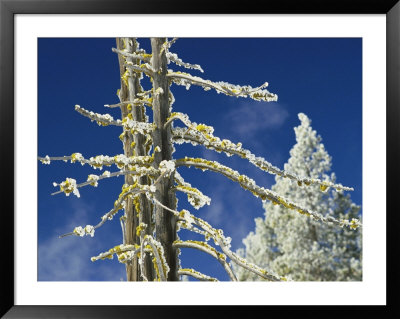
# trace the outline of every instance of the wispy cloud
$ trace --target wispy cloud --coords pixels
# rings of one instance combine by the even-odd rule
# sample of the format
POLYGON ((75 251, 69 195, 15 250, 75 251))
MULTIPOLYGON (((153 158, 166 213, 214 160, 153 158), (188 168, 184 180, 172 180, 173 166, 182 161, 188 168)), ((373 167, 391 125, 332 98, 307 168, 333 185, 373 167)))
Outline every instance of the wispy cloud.
POLYGON ((250 101, 252 102, 243 102, 237 107, 225 115, 225 120, 229 123, 233 131, 239 136, 245 135, 252 136, 261 132, 261 131, 275 129, 279 128, 285 121, 289 114, 287 110, 281 105, 277 103, 273 103, 250 101))
POLYGON ((89 217, 93 210, 93 208, 82 200, 70 202, 73 209, 69 208, 69 210, 74 212, 70 217, 67 224, 54 229, 51 233, 50 237, 40 242, 38 246, 38 281, 86 281, 90 280, 119 281, 124 275, 122 267, 116 265, 110 261, 106 264, 95 264, 90 261, 90 257, 104 250, 104 248, 97 238, 71 236, 63 238, 57 238, 60 234, 71 231, 76 226, 80 225, 85 226, 88 222, 89 217))
POLYGON ((88 274, 88 270, 85 266, 86 262, 85 259, 88 255, 90 250, 87 242, 75 237, 61 239, 57 238, 49 239, 39 244, 38 269, 39 280, 64 281, 87 280, 88 274))
POLYGON ((211 223, 211 224, 216 225, 221 224, 225 218, 224 214, 226 213, 225 210, 225 206, 218 193, 220 193, 213 190, 213 193, 211 197, 212 199, 212 203, 207 209, 204 215, 204 219, 211 223))

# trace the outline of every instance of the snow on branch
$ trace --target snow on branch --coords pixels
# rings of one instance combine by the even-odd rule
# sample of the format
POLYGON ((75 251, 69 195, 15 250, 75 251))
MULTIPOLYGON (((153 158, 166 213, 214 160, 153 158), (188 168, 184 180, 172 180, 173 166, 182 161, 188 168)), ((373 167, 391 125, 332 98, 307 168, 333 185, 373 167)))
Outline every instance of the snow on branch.
POLYGON ((344 220, 338 220, 330 216, 324 216, 316 212, 314 212, 295 203, 279 195, 271 190, 256 185, 254 180, 245 175, 241 175, 236 171, 215 161, 210 161, 199 158, 192 158, 185 157, 185 158, 176 160, 175 163, 176 167, 182 166, 193 167, 203 170, 210 170, 219 173, 236 182, 243 188, 250 191, 254 195, 260 198, 264 201, 268 199, 274 204, 278 204, 290 209, 295 210, 299 213, 318 221, 334 224, 342 227, 345 226, 355 229, 362 226, 359 220, 355 219, 351 222, 344 220))
MULTIPOLYGON (((156 186, 169 171, 164 170, 157 178, 152 185, 140 185, 137 181, 131 185, 125 184, 122 186, 122 190, 114 204, 114 208, 107 213, 101 217, 101 221, 97 225, 92 228, 87 228, 91 231, 87 231, 86 226, 83 233, 80 226, 76 227, 73 232, 68 233, 60 236, 60 237, 65 237, 70 235, 74 235, 83 236, 88 234, 92 235, 94 234, 94 230, 100 227, 104 224, 106 220, 112 220, 114 215, 120 210, 124 208, 125 210, 126 203, 126 199, 140 194, 145 194, 148 196, 156 192, 156 186)), ((91 227, 91 225, 87 225, 91 227)))
POLYGON ((197 123, 193 122, 191 122, 187 114, 186 114, 179 112, 173 112, 167 120, 164 125, 165 128, 171 123, 175 120, 179 119, 181 121, 190 129, 196 129, 197 123))
POLYGON ((155 72, 151 65, 147 63, 144 63, 139 65, 135 65, 130 62, 126 62, 125 67, 128 69, 130 69, 138 73, 143 73, 152 78, 155 72))
POLYGON ((61 189, 57 192, 52 193, 52 195, 54 195, 63 192, 68 196, 72 193, 79 198, 80 197, 80 193, 79 192, 78 187, 85 186, 81 184, 77 184, 75 179, 66 177, 66 180, 60 183, 53 182, 53 186, 55 187, 59 186, 60 188, 61 189))
MULTIPOLYGON (((146 194, 150 200, 152 200, 154 203, 171 212, 177 217, 178 217, 180 221, 184 221, 185 222, 180 224, 185 228, 189 228, 193 224, 200 228, 207 233, 206 240, 209 238, 213 238, 215 244, 220 246, 223 252, 237 264, 242 267, 247 269, 252 272, 260 276, 265 279, 272 281, 286 281, 287 279, 274 274, 253 264, 246 261, 238 256, 230 250, 231 237, 225 237, 222 230, 213 228, 209 223, 200 218, 196 217, 186 210, 182 210, 181 212, 171 209, 161 203, 152 196, 146 194)), ((227 274, 231 276, 229 271, 230 267, 224 269, 229 273, 227 274)), ((231 274, 235 277, 233 273, 231 274)))
POLYGON ((115 104, 105 104, 104 107, 111 108, 115 108, 120 107, 124 105, 134 104, 135 105, 142 105, 143 103, 143 101, 139 99, 135 99, 134 101, 123 101, 119 103, 115 104))
POLYGON ((152 260, 157 276, 158 280, 162 281, 166 281, 167 275, 169 271, 169 267, 166 261, 162 245, 150 235, 144 235, 143 238, 142 244, 141 246, 145 245, 145 248, 141 248, 138 244, 132 245, 128 245, 122 244, 114 247, 105 252, 101 253, 97 256, 92 257, 90 261, 94 261, 108 259, 113 259, 113 255, 116 254, 119 262, 124 263, 131 261, 134 257, 144 252, 144 251, 149 253, 154 256, 152 260))
POLYGON ((167 53, 171 47, 178 39, 179 38, 175 37, 170 41, 165 41, 162 46, 161 52, 159 53, 161 53, 165 50, 167 53))
POLYGON ((87 225, 84 229, 80 226, 74 228, 72 232, 61 235, 58 237, 60 238, 72 235, 76 235, 82 237, 85 235, 90 235, 93 237, 95 230, 100 227, 108 220, 112 220, 114 215, 120 210, 124 208, 125 204, 126 197, 139 194, 146 193, 146 190, 134 187, 120 194, 118 200, 114 204, 114 208, 101 217, 101 221, 95 226, 87 225))
POLYGON ((121 244, 123 245, 118 245, 112 248, 105 252, 101 253, 97 256, 91 257, 91 261, 93 262, 99 260, 109 259, 113 259, 113 255, 115 254, 118 256, 118 260, 121 262, 126 260, 133 259, 134 256, 137 255, 140 250, 138 246, 139 245, 127 245, 121 244))
POLYGON ((145 234, 145 231, 148 225, 142 222, 138 225, 136 229, 136 233, 139 238, 140 244, 140 252, 139 256, 138 263, 140 270, 140 274, 144 281, 148 281, 148 280, 144 272, 144 268, 145 250, 145 242, 144 238, 145 234))
POLYGON ((122 125, 124 126, 124 132, 130 131, 133 134, 137 132, 143 134, 143 135, 152 133, 155 127, 155 124, 146 122, 144 122, 133 120, 131 112, 130 114, 129 112, 128 116, 124 117, 122 121, 122 125))
POLYGON ((82 115, 91 119, 91 122, 96 121, 99 126, 104 126, 111 125, 122 126, 122 124, 121 120, 114 120, 114 118, 109 114, 103 114, 95 113, 91 111, 89 111, 83 108, 78 105, 75 105, 75 110, 82 115))
POLYGON ((178 275, 186 275, 191 276, 201 281, 208 281, 217 282, 219 281, 215 278, 201 273, 193 269, 187 268, 182 268, 178 270, 178 275))
POLYGON ((176 112, 171 114, 165 126, 169 125, 173 121, 177 119, 181 120, 186 125, 188 129, 180 128, 173 128, 172 133, 174 142, 178 144, 186 143, 190 143, 193 145, 202 145, 207 148, 218 152, 222 152, 228 156, 236 155, 246 159, 255 166, 266 172, 296 181, 300 187, 303 184, 307 186, 313 184, 319 185, 322 191, 326 191, 331 187, 337 190, 352 191, 355 189, 338 184, 335 184, 331 182, 313 178, 300 177, 295 174, 280 169, 274 166, 265 159, 261 157, 257 157, 247 149, 243 148, 241 143, 236 144, 227 139, 220 140, 220 138, 213 135, 214 129, 213 127, 203 124, 199 124, 190 121, 188 115, 182 113, 176 112))
POLYGON ((206 241, 210 239, 210 235, 205 231, 197 227, 193 226, 193 224, 187 222, 183 219, 178 219, 177 224, 177 231, 178 231, 182 228, 204 236, 206 240, 206 241))
POLYGON ((152 260, 157 276, 160 281, 166 281, 167 276, 170 269, 167 263, 162 245, 150 235, 145 235, 143 240, 147 241, 150 246, 152 250, 152 253, 154 257, 152 260))
POLYGON ((109 178, 124 175, 147 176, 157 176, 159 172, 158 170, 152 167, 148 167, 130 166, 130 170, 123 170, 116 172, 112 173, 105 171, 102 175, 98 175, 90 174, 88 177, 87 181, 76 185, 76 180, 71 178, 66 178, 66 180, 60 183, 53 182, 54 187, 60 186, 60 190, 52 193, 51 195, 55 195, 64 192, 68 196, 72 191, 77 197, 81 197, 79 193, 78 188, 90 185, 96 187, 97 187, 98 181, 105 178, 109 178))
POLYGON ((150 62, 151 56, 152 56, 151 54, 141 53, 130 53, 116 49, 117 48, 112 48, 112 52, 116 53, 125 57, 129 57, 134 59, 138 59, 143 61, 146 62, 150 62))
POLYGON ((231 238, 224 236, 222 229, 217 229, 213 228, 210 224, 200 218, 191 215, 188 211, 184 211, 180 213, 181 218, 183 216, 185 219, 206 231, 213 239, 216 245, 220 246, 222 251, 234 262, 238 265, 250 271, 267 280, 274 281, 286 281, 287 279, 271 272, 261 268, 254 264, 248 262, 230 250, 230 244, 231 238))
POLYGON ((204 73, 204 71, 199 64, 192 64, 183 62, 175 53, 167 52, 166 55, 168 63, 171 62, 175 63, 176 65, 181 66, 188 69, 193 69, 198 70, 203 73, 204 73))
POLYGON ((147 91, 141 92, 140 93, 136 93, 137 97, 131 101, 121 101, 120 103, 114 104, 105 104, 104 106, 109 108, 113 108, 120 107, 124 105, 127 105, 128 112, 132 110, 132 105, 138 106, 145 105, 152 107, 152 99, 150 96, 151 92, 152 94, 152 90, 147 91))
POLYGON ((219 261, 227 272, 229 276, 232 281, 237 281, 237 279, 229 265, 226 261, 226 255, 217 251, 216 249, 205 242, 200 241, 186 240, 187 241, 176 240, 173 244, 175 247, 180 248, 193 248, 204 252, 210 255, 219 261))
POLYGON ((186 86, 187 89, 189 89, 191 85, 197 85, 203 87, 206 91, 211 89, 215 89, 219 93, 223 93, 230 96, 239 97, 249 97, 255 100, 260 101, 277 101, 277 95, 272 93, 265 89, 268 85, 267 82, 260 86, 256 88, 252 88, 251 86, 243 86, 235 85, 225 82, 213 82, 209 80, 205 80, 199 77, 191 75, 187 73, 168 71, 167 77, 171 78, 174 83, 178 85, 186 86))
POLYGON ((44 157, 37 157, 41 162, 45 164, 50 164, 51 161, 62 161, 67 162, 69 159, 71 163, 79 162, 82 166, 86 164, 90 165, 92 168, 97 169, 97 168, 102 169, 103 166, 110 166, 114 164, 120 169, 126 167, 130 165, 142 165, 148 167, 153 163, 154 158, 151 156, 134 156, 128 157, 123 154, 119 154, 114 156, 99 155, 85 159, 81 153, 74 153, 69 156, 51 157, 47 155, 44 157))
MULTIPOLYGON (((105 126, 110 125, 123 126, 125 130, 131 130, 131 132, 138 132, 142 134, 150 134, 154 129, 154 124, 152 123, 142 122, 133 120, 131 112, 125 117, 121 120, 114 120, 112 116, 108 114, 103 115, 103 114, 96 113, 92 112, 80 107, 79 105, 75 105, 75 109, 81 114, 91 119, 92 122, 95 121, 100 125, 105 126)), ((144 101, 143 99, 143 103, 149 103, 149 101, 144 101)))
POLYGON ((186 193, 189 202, 195 209, 199 209, 205 205, 210 205, 211 200, 208 196, 204 195, 201 191, 196 188, 192 187, 193 186, 189 183, 185 182, 181 175, 176 171, 174 177, 177 184, 175 188, 179 191, 186 193))
POLYGON ((147 97, 139 98, 137 98, 132 101, 123 101, 119 103, 113 104, 105 104, 104 106, 108 108, 115 108, 120 107, 124 105, 127 105, 128 110, 130 110, 132 109, 132 105, 138 106, 145 105, 151 107, 152 107, 152 100, 148 95, 147 97))

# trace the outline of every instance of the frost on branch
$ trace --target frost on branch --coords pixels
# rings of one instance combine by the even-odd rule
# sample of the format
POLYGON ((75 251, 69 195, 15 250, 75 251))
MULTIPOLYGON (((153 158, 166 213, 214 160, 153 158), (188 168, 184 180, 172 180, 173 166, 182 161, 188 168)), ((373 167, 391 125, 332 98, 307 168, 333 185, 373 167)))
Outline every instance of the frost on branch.
POLYGON ((60 186, 60 192, 63 192, 68 196, 72 193, 78 197, 79 199, 80 195, 78 188, 78 185, 76 184, 76 180, 71 178, 65 178, 67 179, 59 184, 58 185, 55 181, 53 184, 54 187, 60 186))
POLYGON ((119 126, 123 125, 122 124, 120 120, 114 120, 114 118, 109 114, 101 114, 92 112, 80 107, 79 105, 75 105, 75 110, 84 116, 88 117, 92 122, 96 121, 99 126, 115 125, 119 126))
POLYGON ((153 156, 134 156, 128 157, 124 154, 120 154, 113 156, 99 155, 85 159, 81 153, 74 153, 69 156, 53 157, 46 156, 45 158, 39 157, 39 161, 48 161, 50 164, 50 161, 63 161, 65 162, 69 160, 72 163, 80 162, 82 166, 86 164, 90 166, 94 169, 101 169, 105 166, 115 165, 119 168, 129 167, 135 165, 142 166, 148 169, 153 161, 153 156))
POLYGON ((222 93, 230 96, 239 97, 249 97, 257 101, 267 101, 265 102, 277 101, 278 98, 276 94, 271 93, 265 89, 268 86, 267 82, 260 86, 256 88, 252 88, 251 86, 242 86, 236 85, 221 81, 219 82, 213 82, 209 80, 205 80, 199 77, 191 75, 187 73, 169 71, 167 75, 175 84, 179 85, 184 86, 189 89, 191 85, 195 85, 200 86, 206 91, 213 89, 218 93, 222 93))
POLYGON ((166 57, 167 55, 168 63, 173 62, 177 65, 185 67, 183 68, 199 70, 200 72, 204 73, 204 72, 200 65, 196 64, 192 64, 183 62, 175 53, 167 52, 166 57))
MULTIPOLYGON (((248 98, 264 102, 277 101, 277 95, 267 90, 268 82, 256 88, 247 85, 241 86, 221 81, 215 82, 166 68, 173 65, 204 72, 200 65, 183 62, 177 55, 169 50, 177 39, 151 39, 152 53, 147 53, 134 38, 117 38, 117 48, 113 48, 120 66, 120 88, 117 92, 119 103, 104 106, 110 108, 120 108, 122 118, 116 119, 109 114, 95 113, 76 105, 74 110, 101 126, 113 125, 120 127, 122 131, 119 137, 122 143, 123 152, 114 156, 98 155, 86 158, 80 153, 55 157, 47 156, 37 158, 44 164, 49 164, 53 161, 79 163, 101 171, 105 167, 116 167, 114 172, 107 171, 97 174, 89 174, 83 183, 78 184, 75 179, 69 178, 57 185, 61 189, 53 194, 64 192, 68 197, 70 193, 80 197, 78 188, 86 186, 100 187, 102 179, 124 176, 124 181, 117 199, 96 225, 77 226, 71 232, 61 236, 94 236, 96 230, 106 222, 113 220, 118 211, 124 211, 119 220, 122 231, 122 243, 92 258, 92 261, 112 259, 115 254, 119 262, 125 264, 128 280, 141 281, 155 281, 178 280, 179 276, 189 276, 202 281, 216 281, 219 280, 192 268, 181 268, 179 257, 180 249, 194 249, 210 255, 219 262, 232 281, 243 280, 244 273, 269 281, 287 281, 291 274, 284 267, 286 260, 278 259, 270 264, 257 259, 245 258, 243 251, 233 252, 231 248, 231 238, 224 235, 223 230, 212 227, 209 223, 188 211, 176 209, 176 191, 185 193, 190 204, 197 210, 210 204, 211 199, 182 178, 179 172, 180 166, 193 167, 203 170, 210 170, 223 175, 261 199, 269 210, 289 210, 290 216, 276 215, 269 229, 279 228, 282 224, 290 224, 290 220, 301 220, 303 224, 295 224, 293 238, 300 240, 306 224, 323 229, 327 236, 333 236, 328 224, 338 226, 336 232, 348 232, 354 235, 354 230, 361 228, 361 223, 355 214, 329 214, 334 206, 328 206, 317 210, 304 199, 305 193, 322 197, 336 190, 333 194, 337 197, 343 196, 342 192, 354 189, 337 184, 334 178, 327 178, 322 174, 308 174, 294 166, 287 166, 282 170, 274 166, 262 157, 257 156, 237 143, 214 136, 214 128, 205 124, 192 122, 187 114, 171 111, 175 99, 170 89, 172 83, 185 86, 188 90, 191 85, 201 86, 205 91, 212 90, 230 96, 248 98), (263 171, 273 174, 290 188, 290 193, 278 188, 267 189, 258 185, 251 178, 215 161, 189 157, 173 159, 173 142, 177 145, 184 143, 202 146, 228 156, 240 156, 263 171), (205 240, 180 240, 177 233, 184 229, 199 236, 205 240), (141 81, 144 75, 150 78, 151 87, 143 89, 141 81), (299 188, 303 197, 290 197, 299 188), (174 127, 175 120, 180 120, 185 127, 174 127), (152 112, 152 123, 146 112, 152 112)), ((322 253, 315 244, 310 250, 316 259, 322 253)), ((336 259, 343 250, 337 245, 332 248, 336 259)), ((303 123, 308 123, 305 115, 298 115, 303 123)), ((298 129, 299 136, 304 132, 298 129)), ((358 264, 353 257, 353 264, 358 264)))
POLYGON ((186 193, 188 198, 189 203, 196 209, 198 210, 199 209, 205 205, 210 205, 211 200, 208 196, 204 195, 201 191, 196 188, 192 187, 193 186, 189 183, 185 182, 184 180, 178 172, 175 172, 175 179, 177 184, 176 186, 176 190, 186 193))
MULTIPOLYGON (((242 175, 236 171, 215 161, 210 161, 199 158, 190 158, 186 157, 183 159, 176 160, 176 166, 191 166, 203 170, 210 170, 221 174, 238 183, 239 185, 264 201, 268 199, 275 205, 281 205, 292 210, 296 211, 300 214, 311 217, 315 220, 340 226, 351 226, 346 220, 338 220, 331 216, 323 216, 322 214, 312 211, 309 209, 291 201, 284 197, 279 195, 273 191, 257 185, 254 180, 245 175, 242 175)), ((359 220, 355 219, 351 225, 352 230, 362 226, 359 220)))
POLYGON ((247 160, 254 165, 264 171, 273 174, 296 181, 299 186, 306 185, 315 184, 319 185, 321 191, 325 191, 331 188, 338 190, 351 191, 355 189, 339 184, 335 184, 329 181, 323 181, 317 178, 311 178, 297 175, 289 171, 282 170, 274 166, 262 157, 257 157, 248 150, 243 148, 241 143, 234 143, 226 139, 221 140, 220 138, 213 135, 214 129, 213 127, 203 124, 199 124, 190 121, 188 115, 177 112, 172 113, 166 124, 167 125, 176 119, 181 120, 187 127, 187 129, 179 128, 173 128, 173 138, 175 143, 179 144, 186 143, 190 143, 193 145, 202 145, 209 149, 224 153, 228 156, 236 155, 247 160))
POLYGON ((86 235, 91 235, 89 236, 94 237, 95 228, 91 225, 87 225, 83 228, 80 226, 74 228, 73 233, 77 235, 78 236, 82 237, 86 235))
POLYGON ((201 273, 193 269, 187 268, 182 268, 178 270, 178 274, 181 275, 191 276, 201 281, 211 281, 215 282, 218 281, 217 279, 201 273))
POLYGON ((50 158, 47 154, 44 158, 38 159, 44 164, 50 165, 49 164, 51 163, 50 158))

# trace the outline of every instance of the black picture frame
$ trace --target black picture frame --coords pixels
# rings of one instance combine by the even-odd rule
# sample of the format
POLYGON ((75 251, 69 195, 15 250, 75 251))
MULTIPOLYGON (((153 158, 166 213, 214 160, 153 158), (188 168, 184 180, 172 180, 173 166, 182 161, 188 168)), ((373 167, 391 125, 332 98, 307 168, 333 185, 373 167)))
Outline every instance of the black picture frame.
POLYGON ((173 0, 166 1, 160 0, 54 0, 50 1, 0 0, 0 57, 1 61, 0 82, 0 134, 1 152, 0 161, 2 188, 1 195, 1 223, 8 226, 0 230, 1 242, 1 304, 0 315, 6 318, 153 318, 174 316, 183 317, 223 316, 231 312, 240 316, 249 316, 253 310, 247 307, 205 306, 26 306, 15 305, 14 270, 14 179, 15 170, 14 159, 14 19, 16 14, 150 14, 254 14, 258 13, 275 14, 386 14, 387 30, 386 36, 387 62, 387 95, 386 142, 387 210, 386 214, 387 222, 387 306, 322 306, 311 309, 307 306, 269 307, 267 315, 282 315, 286 313, 311 316, 323 312, 344 317, 353 317, 368 313, 374 317, 386 318, 399 316, 396 289, 399 283, 399 276, 395 274, 394 259, 398 249, 395 228, 398 224, 398 215, 395 198, 397 189, 399 155, 398 138, 400 134, 399 116, 400 104, 400 66, 399 62, 400 52, 400 3, 396 0, 297 0, 263 1, 261 5, 252 0, 246 1, 246 5, 231 3, 204 0, 200 2, 173 0))

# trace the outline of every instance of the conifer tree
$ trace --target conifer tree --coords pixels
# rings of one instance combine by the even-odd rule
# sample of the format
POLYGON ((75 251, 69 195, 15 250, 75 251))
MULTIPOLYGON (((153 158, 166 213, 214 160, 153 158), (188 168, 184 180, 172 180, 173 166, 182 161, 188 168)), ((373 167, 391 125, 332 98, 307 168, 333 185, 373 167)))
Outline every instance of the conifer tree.
MULTIPOLYGON (((301 214, 294 214, 285 207, 269 202, 264 204, 265 212, 265 219, 257 218, 255 232, 250 232, 243 241, 245 247, 238 250, 239 255, 251 262, 262 266, 267 266, 272 270, 284 276, 290 276, 293 280, 304 281, 346 281, 362 279, 361 248, 361 231, 356 232, 343 228, 336 228, 326 224, 319 223, 301 214)), ((304 114, 300 112, 299 117, 301 124, 295 128, 296 142, 290 152, 290 158, 284 167, 285 171, 289 171, 298 175, 330 182, 335 182, 335 173, 328 174, 331 168, 331 158, 321 142, 321 138, 311 126, 311 120, 304 114)), ((272 190, 301 205, 309 208, 323 215, 328 215, 336 219, 351 218, 357 218, 360 208, 351 201, 350 196, 334 190, 321 188, 324 192, 318 191, 318 185, 302 185, 276 175, 276 183, 272 186, 272 190)), ((233 265, 239 280, 259 280, 259 278, 244 270, 233 265)))
POLYGON ((279 169, 261 157, 257 157, 239 144, 213 135, 213 127, 190 120, 187 114, 172 111, 174 100, 171 85, 181 85, 189 89, 191 85, 201 86, 205 91, 214 90, 225 95, 267 102, 277 100, 277 95, 267 90, 268 82, 256 88, 212 81, 168 68, 172 65, 203 72, 199 65, 186 63, 169 50, 177 39, 151 38, 151 53, 144 52, 135 38, 117 38, 117 47, 112 49, 118 56, 121 81, 121 88, 117 91, 120 103, 104 106, 121 109, 121 119, 115 119, 109 114, 97 114, 76 104, 75 111, 102 126, 115 125, 122 129, 121 139, 123 153, 112 156, 99 155, 88 158, 79 153, 53 157, 47 155, 38 159, 47 165, 54 161, 69 161, 102 170, 105 166, 118 168, 112 172, 104 171, 100 175, 90 174, 85 182, 78 183, 73 177, 53 185, 60 188, 56 193, 74 194, 79 197, 79 188, 90 185, 95 186, 103 179, 123 175, 125 179, 120 195, 96 225, 77 226, 71 232, 61 236, 92 236, 102 225, 115 217, 119 211, 123 211, 120 221, 122 232, 122 243, 92 257, 92 261, 116 258, 126 266, 127 281, 175 281, 184 276, 191 276, 199 280, 214 281, 218 280, 191 268, 181 268, 179 257, 180 249, 193 248, 208 254, 217 259, 233 281, 237 281, 229 260, 266 280, 275 281, 287 280, 284 276, 248 262, 230 249, 230 238, 224 235, 223 230, 214 228, 207 222, 187 210, 177 210, 176 192, 186 193, 189 202, 196 210, 210 203, 210 198, 194 187, 179 174, 178 169, 183 166, 212 171, 221 174, 237 183, 263 201, 267 200, 291 209, 293 214, 303 214, 320 222, 357 229, 362 226, 358 219, 349 220, 326 217, 310 208, 294 202, 282 195, 257 185, 254 180, 220 163, 200 158, 187 157, 174 159, 174 144, 188 143, 205 147, 230 156, 235 155, 246 159, 252 164, 264 171, 301 184, 314 185, 324 188, 331 187, 348 192, 351 188, 314 178, 304 177, 279 169), (203 235, 205 241, 191 240, 180 241, 178 234, 181 228, 203 235), (143 89, 141 81, 144 75, 150 79, 151 87, 143 89), (152 123, 147 114, 152 113, 152 123))

